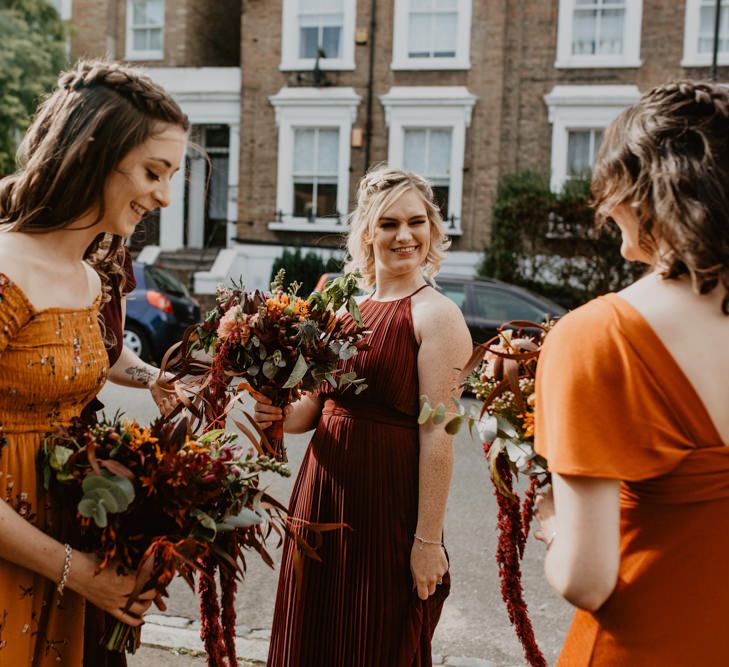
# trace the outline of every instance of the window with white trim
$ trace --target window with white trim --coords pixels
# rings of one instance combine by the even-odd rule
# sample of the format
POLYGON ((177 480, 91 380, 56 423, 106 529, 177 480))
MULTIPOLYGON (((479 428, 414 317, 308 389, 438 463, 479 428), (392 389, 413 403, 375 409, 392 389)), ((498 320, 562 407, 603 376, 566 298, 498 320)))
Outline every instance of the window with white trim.
POLYGON ((351 154, 350 141, 352 126, 361 97, 351 88, 284 88, 269 99, 276 110, 276 122, 279 130, 276 207, 276 219, 268 224, 270 229, 297 231, 332 231, 341 232, 344 228, 344 217, 349 207, 349 174, 351 154))
POLYGON ((356 0, 283 0, 282 27, 282 52, 280 69, 299 71, 313 70, 316 65, 323 70, 354 70, 354 35, 356 16, 356 0))
POLYGON ((404 168, 423 175, 431 182, 446 225, 446 232, 451 235, 461 235, 462 197, 466 131, 470 125, 472 110, 477 98, 464 87, 433 86, 429 87, 394 87, 380 98, 386 112, 386 123, 389 129, 388 162, 395 167, 404 168))
POLYGON ((559 8, 557 59, 554 67, 560 68, 599 67, 637 67, 641 66, 640 55, 640 38, 642 15, 642 0, 560 0, 559 8))
POLYGON ((568 178, 579 177, 584 177, 589 174, 595 159, 597 152, 602 141, 603 132, 604 128, 583 128, 579 129, 568 129, 567 134, 567 157, 566 170, 568 178))
POLYGON ((555 192, 560 191, 569 179, 586 175, 592 167, 601 143, 604 130, 624 108, 638 101, 640 93, 637 87, 632 85, 579 86, 567 85, 554 87, 544 99, 549 111, 549 120, 552 125, 551 188, 555 192))
POLYGON ((163 59, 165 0, 127 0, 127 25, 126 58, 130 60, 158 60, 163 59))
POLYGON ((470 59, 471 0, 395 0, 394 36, 392 69, 470 69, 470 59))
MULTIPOLYGON (((716 9, 716 0, 686 0, 686 8, 684 42, 684 54, 681 65, 685 67, 699 66, 703 67, 711 64, 713 56, 716 9)), ((729 65, 729 0, 722 0, 720 6, 718 44, 718 64, 723 65, 729 65)))
POLYGON ((294 154, 292 175, 293 187, 293 199, 292 208, 294 217, 312 220, 318 218, 335 218, 339 216, 337 205, 337 195, 339 175, 338 164, 339 140, 339 128, 318 128, 294 128, 294 154))
POLYGON ((434 195, 444 218, 448 217, 449 196, 451 184, 451 164, 453 127, 446 128, 404 128, 403 162, 405 169, 418 173, 428 179, 433 188, 434 195))

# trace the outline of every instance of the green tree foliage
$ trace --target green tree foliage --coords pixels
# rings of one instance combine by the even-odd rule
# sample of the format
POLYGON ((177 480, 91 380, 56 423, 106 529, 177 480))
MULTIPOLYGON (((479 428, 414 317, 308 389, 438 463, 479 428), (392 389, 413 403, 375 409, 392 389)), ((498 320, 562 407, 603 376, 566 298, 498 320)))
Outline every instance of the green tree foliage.
POLYGON ((15 155, 19 139, 27 127, 38 104, 52 88, 61 69, 67 64, 66 36, 67 31, 55 8, 46 0, 0 0, 0 177, 15 170, 15 155))
POLYGON ((274 261, 271 276, 271 281, 282 267, 286 273, 285 280, 287 284, 295 280, 302 284, 299 295, 307 295, 312 291, 321 275, 326 272, 342 272, 342 262, 331 256, 326 262, 318 255, 312 251, 302 254, 301 248, 297 248, 293 251, 284 248, 282 255, 274 261))
POLYGON ((526 287, 571 307, 577 306, 600 294, 620 289, 640 276, 646 267, 622 260, 620 253, 620 236, 615 229, 597 227, 593 210, 589 206, 589 179, 571 180, 560 194, 553 193, 546 178, 538 173, 526 171, 505 177, 499 186, 492 216, 491 241, 479 271, 480 275, 495 278, 526 287))

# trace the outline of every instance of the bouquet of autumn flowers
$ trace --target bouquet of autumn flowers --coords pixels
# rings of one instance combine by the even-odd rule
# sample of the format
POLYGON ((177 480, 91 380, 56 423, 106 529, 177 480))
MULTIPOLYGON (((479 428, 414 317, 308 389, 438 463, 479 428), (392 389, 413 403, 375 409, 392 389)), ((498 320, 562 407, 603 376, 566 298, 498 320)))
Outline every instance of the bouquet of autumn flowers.
MULTIPOLYGON (((205 402, 209 425, 222 426, 230 409, 243 389, 255 397, 266 396, 275 405, 283 408, 299 398, 303 391, 313 391, 326 381, 339 390, 351 387, 356 394, 367 388, 363 378, 357 378, 354 373, 341 373, 338 367, 339 361, 351 358, 364 348, 364 331, 361 316, 354 296, 358 290, 356 274, 346 274, 327 284, 321 293, 316 291, 305 298, 298 296, 299 283, 284 287, 285 272, 281 269, 272 283, 270 292, 246 292, 241 284, 233 287, 219 286, 215 305, 195 332, 196 340, 187 340, 183 374, 201 363, 190 359, 196 348, 201 348, 213 358, 198 396, 205 402), (338 313, 343 306, 357 325, 354 329, 345 332, 342 327, 343 319, 338 313), (226 396, 230 383, 236 376, 242 379, 232 390, 233 400, 227 401, 226 396)), ((276 459, 286 461, 282 421, 277 421, 262 434, 264 445, 276 459)), ((235 422, 239 428, 244 428, 243 423, 235 422)))
MULTIPOLYGON (((467 414, 463 403, 456 401, 458 411, 445 425, 446 430, 455 434, 466 422, 472 433, 475 426, 483 445, 499 509, 498 520, 499 537, 496 557, 501 581, 501 593, 510 619, 522 644, 528 664, 534 667, 546 667, 546 662, 536 642, 523 595, 521 565, 532 519, 537 490, 550 482, 546 460, 534 450, 535 383, 538 360, 545 338, 553 325, 552 321, 542 324, 525 321, 514 321, 503 324, 496 337, 476 347, 460 378, 463 387, 483 403, 478 414, 467 414), (520 474, 530 479, 523 502, 513 487, 520 474)), ((435 424, 446 420, 446 409, 442 404, 432 408, 424 395, 420 416, 420 424, 432 419, 435 424)))
MULTIPOLYGON (((76 419, 67 427, 61 427, 44 439, 41 455, 44 485, 66 506, 77 508, 77 533, 71 540, 76 548, 96 554, 100 570, 113 565, 138 576, 129 604, 143 591, 154 589, 163 596, 169 583, 177 573, 195 590, 194 574, 200 573, 201 631, 212 667, 236 664, 234 634, 236 581, 245 571, 244 551, 254 549, 272 567, 274 562, 266 549, 266 539, 272 531, 282 536, 284 507, 260 489, 260 474, 267 471, 287 477, 290 473, 284 464, 240 444, 235 435, 214 429, 197 438, 189 433, 187 420, 157 420, 148 429, 117 415, 112 419, 89 426, 76 419), (215 581, 216 569, 219 573, 222 591, 222 622, 215 581)), ((140 643, 139 631, 118 621, 108 631, 103 641, 109 650, 134 652, 140 643)))

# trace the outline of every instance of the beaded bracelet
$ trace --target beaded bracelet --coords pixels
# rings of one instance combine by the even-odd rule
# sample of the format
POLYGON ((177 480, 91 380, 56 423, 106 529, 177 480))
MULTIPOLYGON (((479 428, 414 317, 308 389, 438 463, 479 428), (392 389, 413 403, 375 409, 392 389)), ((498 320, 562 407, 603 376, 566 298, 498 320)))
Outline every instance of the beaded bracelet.
POLYGON ((64 563, 62 575, 57 587, 58 597, 62 596, 67 583, 70 571, 72 555, 73 551, 71 546, 67 543, 64 546, 65 555, 64 558, 64 563))
POLYGON ((416 534, 414 534, 414 539, 421 543, 418 549, 422 550, 425 545, 432 545, 443 546, 443 542, 441 541, 428 540, 419 536, 416 534))

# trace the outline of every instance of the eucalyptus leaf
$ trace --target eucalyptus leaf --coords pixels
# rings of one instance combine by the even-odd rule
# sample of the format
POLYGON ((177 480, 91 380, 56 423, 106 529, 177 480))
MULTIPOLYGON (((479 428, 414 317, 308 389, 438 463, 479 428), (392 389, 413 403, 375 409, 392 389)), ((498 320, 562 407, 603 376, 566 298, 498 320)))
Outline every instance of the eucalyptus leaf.
MULTIPOLYGON (((308 364, 303 354, 300 353, 295 365, 289 377, 283 386, 284 389, 293 388, 297 386, 303 379, 308 369, 308 364)), ((264 372, 265 374, 265 367, 264 372)))
POLYGON ((214 542, 217 532, 216 522, 206 513, 196 508, 191 511, 190 515, 198 521, 193 530, 194 535, 210 542, 214 542))
POLYGON ((508 440, 506 446, 506 453, 510 461, 515 464, 518 468, 522 468, 524 465, 532 455, 530 448, 526 447, 522 444, 516 441, 508 440))
POLYGON ((453 435, 457 434, 460 430, 462 425, 465 420, 465 417, 461 415, 458 415, 446 423, 445 430, 448 434, 453 435))
POLYGON ((213 429, 196 438, 198 443, 204 444, 216 441, 225 433, 225 429, 213 429))
POLYGON ((492 415, 488 415, 483 418, 476 421, 476 428, 480 438, 481 438, 482 442, 492 442, 498 436, 498 418, 492 415))
POLYGON ((278 371, 278 367, 273 363, 269 360, 266 360, 263 365, 262 370, 265 377, 269 379, 273 379, 276 375, 278 371))
POLYGON ((51 467, 59 471, 67 462, 73 451, 69 448, 61 446, 54 446, 50 460, 51 467))
POLYGON ((421 408, 420 413, 418 417, 418 424, 423 425, 427 422, 431 414, 432 410, 430 404, 425 399, 421 408))
POLYGON ((98 527, 105 528, 108 524, 107 512, 103 503, 92 497, 84 497, 78 504, 78 511, 81 516, 92 519, 98 527))
POLYGON ((243 508, 237 516, 228 517, 222 522, 217 524, 217 529, 221 531, 226 531, 258 525, 263 523, 261 517, 251 510, 247 508, 243 508))
POLYGON ((358 305, 354 296, 350 296, 347 302, 347 310, 350 315, 357 325, 359 327, 363 327, 364 325, 360 311, 358 305))
POLYGON ((363 384, 358 384, 354 392, 355 395, 358 395, 363 392, 369 387, 366 383, 361 383, 363 384))
POLYGON ((432 416, 432 420, 433 424, 438 424, 442 423, 445 419, 446 413, 446 409, 444 403, 439 403, 436 407, 434 411, 432 416))
POLYGON ((518 436, 517 432, 515 428, 509 421, 502 417, 497 415, 496 417, 498 425, 499 432, 504 436, 508 438, 517 438, 518 436))
POLYGON ((356 347, 345 341, 341 347, 338 355, 340 360, 347 360, 355 356, 358 351, 356 347))

